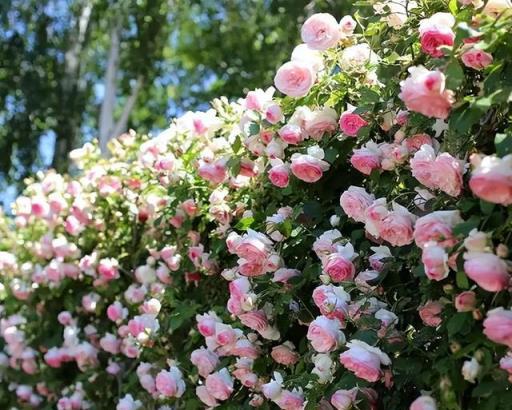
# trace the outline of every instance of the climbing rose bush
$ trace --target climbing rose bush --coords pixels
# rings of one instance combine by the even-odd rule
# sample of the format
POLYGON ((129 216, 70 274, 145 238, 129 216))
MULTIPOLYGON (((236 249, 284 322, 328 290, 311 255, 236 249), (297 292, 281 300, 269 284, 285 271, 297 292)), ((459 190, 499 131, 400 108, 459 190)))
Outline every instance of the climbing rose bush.
POLYGON ((364 2, 354 16, 312 15, 301 28, 302 41, 276 73, 274 88, 252 90, 239 100, 216 99, 207 112, 187 112, 156 138, 128 133, 110 142, 111 157, 101 159, 96 142, 71 152, 74 174, 38 173, 12 205, 12 215, 1 217, 0 266, 0 408, 159 410, 208 408, 355 409, 421 410, 509 409, 512 398, 512 317, 509 249, 512 229, 512 134, 510 108, 512 92, 512 5, 507 1, 395 1, 364 2))

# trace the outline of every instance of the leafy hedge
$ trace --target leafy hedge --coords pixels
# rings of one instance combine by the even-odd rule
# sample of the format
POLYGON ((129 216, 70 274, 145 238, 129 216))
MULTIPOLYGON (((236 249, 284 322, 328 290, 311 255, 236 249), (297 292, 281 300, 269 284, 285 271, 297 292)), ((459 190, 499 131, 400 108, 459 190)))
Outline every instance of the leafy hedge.
POLYGON ((13 216, 1 217, 0 406, 4 408, 110 409, 120 410, 221 408, 344 409, 509 409, 511 400, 512 354, 512 323, 509 250, 512 228, 512 142, 510 104, 512 93, 512 6, 507 0, 413 1, 358 2, 371 10, 338 19, 326 14, 312 15, 300 31, 304 42, 293 51, 290 61, 276 71, 275 85, 286 97, 275 97, 273 88, 252 91, 235 103, 217 98, 208 112, 188 112, 155 138, 128 133, 111 142, 111 157, 103 160, 95 143, 71 152, 77 175, 60 175, 50 170, 32 179, 13 206, 13 216))

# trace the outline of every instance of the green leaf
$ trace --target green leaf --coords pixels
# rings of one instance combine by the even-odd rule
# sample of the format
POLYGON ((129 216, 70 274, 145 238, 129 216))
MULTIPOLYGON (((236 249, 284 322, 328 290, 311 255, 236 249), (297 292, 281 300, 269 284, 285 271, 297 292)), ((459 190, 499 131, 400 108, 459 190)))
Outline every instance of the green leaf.
POLYGON ((480 200, 480 208, 483 214, 486 215, 491 215, 495 207, 495 204, 482 200, 480 200))
POLYGON ((252 137, 252 135, 256 135, 260 132, 260 128, 259 124, 253 123, 252 122, 249 126, 249 133, 252 137))
POLYGON ((469 287, 469 283, 468 279, 466 275, 463 271, 457 271, 456 276, 456 282, 457 286, 461 289, 468 289, 469 287))
POLYGON ((463 333, 467 333, 469 330, 471 323, 472 325, 473 319, 471 313, 467 312, 459 312, 461 313, 456 313, 449 319, 447 323, 447 327, 448 335, 452 336, 463 331, 463 333))
POLYGON ((457 0, 450 0, 449 4, 448 5, 449 10, 453 15, 457 15, 458 9, 458 4, 457 0))
POLYGON ((459 63, 456 59, 452 59, 448 65, 446 71, 446 85, 448 89, 456 89, 463 83, 464 79, 464 73, 462 68, 459 63))
POLYGON ((480 217, 476 215, 472 215, 470 219, 457 225, 453 228, 453 231, 454 235, 462 235, 467 236, 471 230, 478 227, 480 223, 480 217))
POLYGON ((360 93, 361 101, 364 103, 375 103, 379 102, 380 98, 380 95, 376 92, 368 88, 363 88, 359 91, 360 93))
POLYGON ((251 226, 254 222, 254 217, 250 216, 248 217, 242 218, 242 219, 238 221, 239 222, 235 225, 235 229, 240 230, 247 231, 251 226))
POLYGON ((496 134, 494 142, 496 148, 496 152, 498 156, 502 157, 511 153, 512 153, 512 133, 508 132, 509 133, 500 133, 496 134))

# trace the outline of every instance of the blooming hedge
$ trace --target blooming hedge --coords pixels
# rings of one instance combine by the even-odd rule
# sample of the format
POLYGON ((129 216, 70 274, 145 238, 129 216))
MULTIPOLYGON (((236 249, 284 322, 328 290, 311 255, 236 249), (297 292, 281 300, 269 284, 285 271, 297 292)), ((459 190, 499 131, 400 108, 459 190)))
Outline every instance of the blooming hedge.
POLYGON ((276 73, 275 86, 285 97, 275 97, 273 88, 252 91, 236 102, 216 99, 208 112, 188 112, 155 138, 128 133, 111 142, 111 158, 101 159, 96 143, 71 152, 77 169, 73 176, 48 171, 37 175, 13 204, 13 217, 2 216, 0 250, 0 408, 117 409, 277 408, 294 409, 510 409, 512 395, 512 322, 509 249, 512 230, 512 135, 510 107, 512 96, 512 5, 506 0, 397 1, 364 2, 372 17, 314 14, 302 25, 302 41, 276 73))

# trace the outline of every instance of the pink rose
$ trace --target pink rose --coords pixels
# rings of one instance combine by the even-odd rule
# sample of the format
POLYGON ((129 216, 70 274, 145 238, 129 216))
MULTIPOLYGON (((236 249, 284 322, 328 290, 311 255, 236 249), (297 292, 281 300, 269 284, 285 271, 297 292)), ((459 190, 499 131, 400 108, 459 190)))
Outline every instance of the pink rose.
POLYGON ((106 258, 99 261, 98 270, 99 275, 105 280, 108 281, 119 278, 118 261, 113 258, 106 258))
POLYGON ((412 175, 422 184, 431 189, 439 189, 451 196, 455 197, 460 195, 462 187, 462 177, 464 169, 463 162, 454 158, 448 153, 441 153, 436 156, 433 147, 425 144, 421 148, 410 161, 412 175))
POLYGON ((324 271, 327 273, 333 282, 339 282, 344 281, 353 280, 355 273, 355 268, 352 262, 341 255, 335 253, 328 256, 323 266, 324 271))
POLYGON ((430 71, 421 65, 414 67, 410 67, 408 71, 411 75, 404 81, 400 82, 401 88, 401 92, 399 96, 404 102, 408 109, 412 111, 418 112, 428 117, 446 119, 450 112, 454 100, 452 91, 445 89, 445 75, 438 71, 430 71))
POLYGON ((403 246, 412 243, 413 239, 413 221, 412 214, 409 213, 406 208, 402 207, 395 203, 393 203, 394 211, 388 213, 382 220, 379 225, 379 236, 394 246, 403 246))
POLYGON ((312 296, 315 304, 319 309, 322 315, 332 319, 337 318, 343 325, 345 317, 348 313, 348 303, 350 300, 350 296, 341 286, 337 287, 332 285, 322 285, 314 289, 312 296))
POLYGON ((404 143, 407 149, 410 153, 414 153, 420 149, 424 144, 431 145, 433 145, 433 139, 428 134, 422 133, 424 134, 416 134, 404 140, 404 143))
POLYGON ((185 390, 185 383, 183 380, 181 371, 175 366, 171 366, 169 371, 164 370, 160 371, 156 377, 155 382, 156 388, 159 393, 164 396, 169 397, 181 397, 185 390))
MULTIPOLYGON (((291 158, 291 171, 297 178, 301 180, 309 183, 313 183, 319 180, 322 176, 324 171, 327 171, 330 167, 328 163, 324 161, 319 157, 308 154, 302 154, 294 153, 291 158)), ((323 151, 322 153, 322 159, 323 157, 323 151)))
POLYGON ((414 232, 414 238, 417 246, 423 248, 427 242, 433 241, 444 247, 450 247, 456 244, 457 240, 453 235, 452 228, 463 221, 460 215, 459 211, 436 211, 419 218, 416 222, 414 232))
POLYGON ((311 343, 313 349, 318 352, 323 353, 332 351, 336 349, 345 342, 345 337, 341 329, 340 322, 336 319, 330 319, 324 316, 318 316, 315 320, 310 323, 307 334, 307 338, 311 343))
POLYGON ((233 380, 227 369, 223 368, 217 372, 211 374, 206 378, 205 383, 207 389, 211 396, 219 400, 227 400, 233 391, 233 380))
POLYGON ((304 43, 306 43, 311 49, 318 50, 325 50, 335 46, 341 38, 341 33, 339 25, 335 18, 331 15, 327 13, 317 13, 308 18, 304 23, 301 29, 301 37, 304 43))
POLYGON ((498 292, 508 287, 510 276, 508 272, 507 264, 500 258, 492 253, 482 252, 468 252, 464 254, 464 270, 468 277, 477 283, 482 288, 490 292, 498 292))
POLYGON ((347 344, 348 350, 342 353, 339 359, 341 364, 350 371, 351 371, 359 378, 372 382, 378 381, 382 375, 381 364, 386 365, 390 365, 391 363, 389 357, 378 348, 370 346, 364 342, 355 339, 348 343, 347 344))
POLYGON ((501 369, 506 371, 509 375, 509 379, 510 381, 510 376, 512 376, 512 355, 509 351, 507 354, 507 355, 500 359, 499 363, 501 369))
POLYGON ((306 96, 316 80, 316 75, 308 63, 301 61, 291 61, 282 65, 278 70, 275 76, 274 81, 276 88, 284 94, 288 96, 296 98, 306 96))
POLYGON ((447 277, 449 272, 448 263, 448 256, 445 251, 443 247, 434 242, 427 242, 424 246, 422 254, 422 261, 424 265, 425 271, 426 276, 431 280, 439 281, 447 277))
POLYGON ((379 146, 381 153, 382 157, 381 164, 381 168, 384 170, 390 171, 395 169, 397 165, 400 165, 404 163, 408 157, 408 152, 404 145, 399 144, 395 143, 381 143, 379 146))
POLYGON ((471 162, 474 167, 469 183, 469 185, 474 195, 489 202, 499 204, 506 206, 512 204, 512 155, 507 155, 503 158, 499 158, 495 156, 486 156, 482 158, 477 155, 471 156, 471 162))
POLYGON ((491 310, 487 312, 487 316, 483 323, 484 328, 483 333, 492 341, 496 343, 505 345, 512 349, 512 311, 503 309, 502 306, 491 310))
POLYGON ((286 410, 301 410, 304 406, 304 398, 302 394, 298 391, 282 390, 281 395, 274 401, 281 409, 286 410))
POLYGON ((432 397, 428 396, 420 396, 412 403, 409 409, 410 410, 437 410, 437 407, 435 401, 432 397))
POLYGON ((352 137, 356 137, 360 129, 369 124, 362 117, 357 114, 355 114, 351 111, 346 111, 341 114, 339 121, 339 125, 343 133, 347 135, 352 137))
POLYGON ((249 261, 254 261, 261 262, 266 259, 269 255, 270 247, 272 243, 268 237, 262 233, 249 229, 246 234, 242 236, 241 240, 236 249, 236 254, 241 258, 243 258, 249 261))
MULTIPOLYGON (((280 163, 276 163, 268 172, 268 177, 272 184, 277 187, 282 188, 286 188, 289 183, 289 165, 284 163, 281 160, 280 163)), ((276 161, 278 160, 273 160, 276 161)))
POLYGON ((127 316, 127 311, 120 302, 117 301, 107 307, 107 316, 111 321, 115 322, 119 321, 123 319, 127 316))
POLYGON ((191 354, 190 361, 198 368, 198 372, 202 377, 206 377, 214 371, 219 362, 218 356, 213 352, 203 347, 199 349, 194 350, 191 354))
POLYGON ((283 344, 279 345, 272 348, 271 355, 274 361, 278 363, 286 366, 290 366, 296 363, 299 359, 299 355, 294 349, 294 345, 290 342, 286 342, 283 344))
POLYGON ((336 410, 350 410, 354 406, 352 406, 356 399, 357 393, 358 388, 354 388, 350 390, 337 390, 331 397, 330 401, 333 406, 336 410))
POLYGON ((312 138, 318 141, 325 134, 332 134, 336 130, 337 126, 337 114, 335 110, 329 107, 323 107, 322 109, 316 110, 311 112, 306 116, 304 125, 304 129, 307 134, 312 138))
POLYGON ((241 314, 238 316, 243 325, 247 326, 251 329, 259 332, 263 332, 269 325, 267 317, 264 311, 260 310, 255 310, 257 311, 253 311, 241 314))
POLYGON ((419 32, 420 34, 420 40, 422 51, 434 57, 443 57, 443 52, 438 48, 442 46, 453 46, 455 35, 451 28, 455 23, 454 17, 448 13, 437 13, 427 19, 420 20, 419 32))
POLYGON ((491 64, 492 64, 493 60, 492 55, 484 51, 472 47, 463 53, 461 57, 462 61, 466 67, 472 68, 476 70, 481 70, 491 64))
POLYGON ((429 301, 422 306, 418 308, 420 317, 425 325, 435 327, 439 326, 442 322, 440 315, 443 309, 443 307, 441 303, 437 301, 429 301))
POLYGON ((358 149, 354 149, 353 154, 350 159, 352 166, 360 172, 366 175, 370 175, 373 170, 380 169, 381 163, 381 159, 382 153, 379 147, 374 142, 370 141, 363 147, 358 149))
POLYGON ((224 160, 218 160, 212 163, 201 160, 199 162, 198 173, 202 178, 214 184, 219 184, 223 182, 227 177, 227 170, 226 165, 224 160))
POLYGON ((455 307, 458 312, 469 312, 474 310, 476 305, 476 294, 472 291, 464 291, 459 294, 455 297, 455 301, 454 303, 455 307))
POLYGON ((197 326, 200 334, 205 337, 212 336, 216 333, 215 332, 216 324, 220 322, 220 320, 214 312, 210 312, 202 315, 196 315, 197 326))
POLYGON ((217 407, 218 403, 216 399, 209 393, 207 388, 203 385, 196 387, 196 393, 197 397, 201 400, 202 403, 209 407, 217 407))
POLYGON ((366 209, 372 204, 375 199, 374 194, 368 194, 364 188, 354 186, 350 186, 346 191, 344 191, 340 197, 340 205, 347 216, 359 222, 364 222, 366 209))
POLYGON ((271 124, 276 124, 282 121, 284 117, 280 106, 274 103, 268 106, 265 111, 265 119, 271 124))
POLYGON ((293 124, 288 124, 279 129, 278 133, 281 139, 285 142, 292 145, 296 145, 300 143, 304 139, 303 132, 302 128, 300 126, 293 124))

